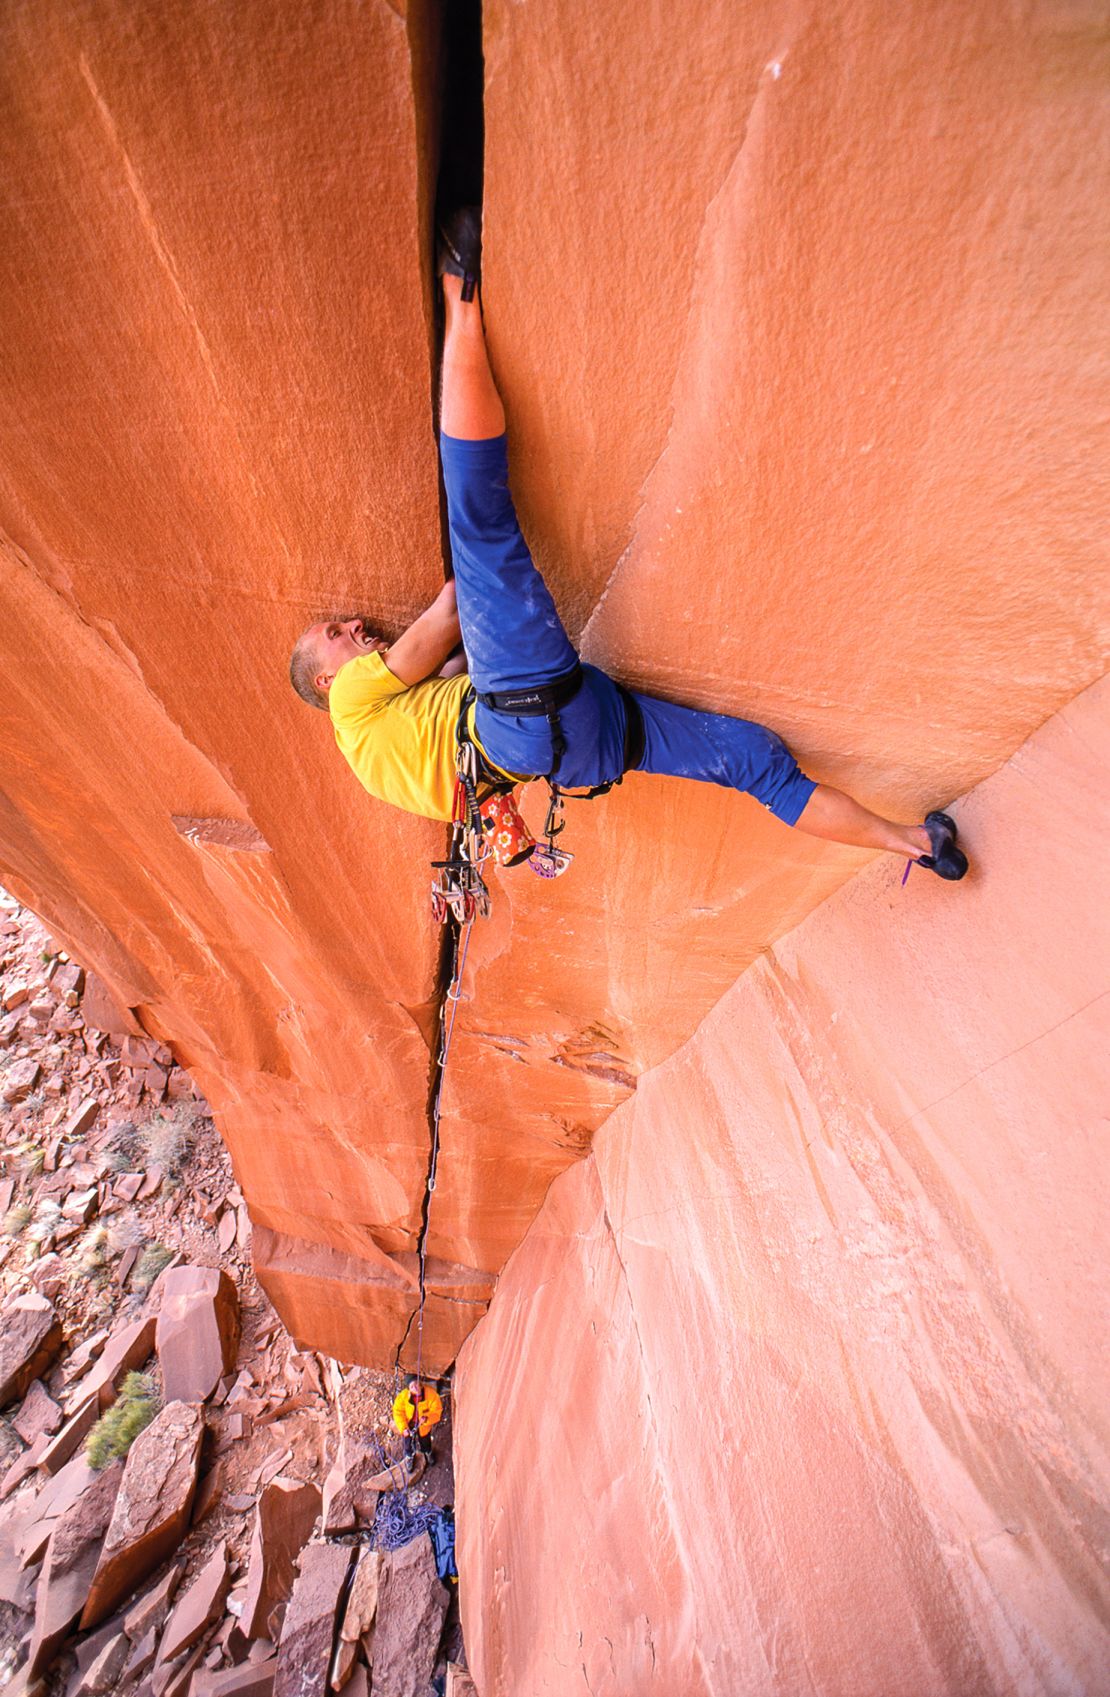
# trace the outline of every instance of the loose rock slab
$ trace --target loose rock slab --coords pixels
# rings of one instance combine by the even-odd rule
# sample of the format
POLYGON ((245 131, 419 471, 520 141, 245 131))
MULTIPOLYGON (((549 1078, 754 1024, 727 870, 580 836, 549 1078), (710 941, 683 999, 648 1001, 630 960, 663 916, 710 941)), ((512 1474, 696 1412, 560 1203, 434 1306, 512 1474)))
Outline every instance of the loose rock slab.
POLYGON ((340 1594, 354 1552, 345 1546, 317 1543, 308 1545, 302 1552, 298 1574, 285 1615, 278 1652, 273 1697, 323 1697, 327 1683, 340 1594))
POLYGON ((373 1697, 425 1697, 433 1674, 449 1598, 438 1576, 430 1540, 422 1535, 402 1549, 388 1553, 382 1568, 373 1641, 373 1697))
POLYGON ((97 1565, 104 1535, 111 1518, 123 1471, 118 1463, 92 1479, 54 1524, 37 1587, 35 1616, 28 1667, 30 1677, 45 1671, 83 1609, 97 1565))
POLYGON ((230 1586, 230 1569, 225 1545, 220 1543, 191 1586, 181 1595, 169 1618, 159 1649, 159 1666, 165 1666, 198 1642, 205 1630, 220 1614, 230 1586))
POLYGON ((240 1627, 245 1637, 251 1639, 265 1636, 270 1613, 277 1604, 287 1600, 294 1585, 296 1560, 311 1534, 321 1507, 321 1491, 316 1484, 276 1478, 264 1489, 258 1501, 248 1567, 247 1588, 240 1619, 240 1627))
POLYGON ((52 1304, 38 1293, 29 1293, 8 1303, 0 1314, 0 1407, 24 1395, 33 1381, 41 1377, 57 1356, 63 1341, 62 1327, 52 1304))
POLYGON ((180 1402, 170 1402, 132 1444, 124 1468, 122 1482, 81 1623, 86 1630, 107 1617, 177 1546, 187 1529, 196 1483, 205 1422, 200 1409, 180 1402))
POLYGON ((170 1269, 163 1278, 161 1311, 158 1319, 156 1343, 167 1398, 189 1402, 203 1402, 213 1393, 220 1379, 234 1367, 239 1335, 238 1294, 233 1280, 221 1269, 197 1266, 181 1266, 170 1269))

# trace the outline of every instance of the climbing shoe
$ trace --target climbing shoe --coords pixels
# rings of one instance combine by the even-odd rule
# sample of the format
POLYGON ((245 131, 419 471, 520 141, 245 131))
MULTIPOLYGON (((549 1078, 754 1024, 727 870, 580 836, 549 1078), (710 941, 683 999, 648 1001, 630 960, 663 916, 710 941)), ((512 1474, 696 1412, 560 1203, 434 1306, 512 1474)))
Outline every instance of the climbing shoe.
POLYGON ((439 222, 437 232, 437 272, 463 278, 462 298, 471 302, 480 279, 481 244, 481 208, 476 206, 463 206, 445 215, 439 222))
POLYGON ((940 811, 931 811, 924 820, 924 827, 929 835, 932 852, 918 858, 916 864, 935 873, 946 880, 955 881, 962 879, 968 870, 968 861, 966 855, 957 845, 957 826, 950 816, 940 811))

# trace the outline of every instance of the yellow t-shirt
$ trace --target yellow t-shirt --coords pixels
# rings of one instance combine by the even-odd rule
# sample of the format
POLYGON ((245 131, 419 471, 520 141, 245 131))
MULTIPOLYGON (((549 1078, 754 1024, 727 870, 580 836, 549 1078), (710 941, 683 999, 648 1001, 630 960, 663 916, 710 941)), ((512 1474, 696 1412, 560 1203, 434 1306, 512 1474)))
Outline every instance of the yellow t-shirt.
MULTIPOLYGON (((329 709, 338 747, 364 787, 373 796, 408 811, 438 820, 451 821, 456 765, 456 731, 461 702, 471 682, 465 673, 448 679, 434 678, 409 687, 393 676, 381 655, 373 653, 350 660, 339 669, 329 692, 329 709)), ((474 737, 472 712, 470 730, 474 737)))

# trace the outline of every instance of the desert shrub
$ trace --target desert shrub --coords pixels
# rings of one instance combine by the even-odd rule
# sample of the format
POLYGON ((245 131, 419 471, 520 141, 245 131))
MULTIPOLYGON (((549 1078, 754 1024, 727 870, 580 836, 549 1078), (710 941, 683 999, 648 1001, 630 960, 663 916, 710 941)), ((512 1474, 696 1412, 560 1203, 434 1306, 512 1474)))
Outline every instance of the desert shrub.
POLYGON ((157 1113, 144 1129, 148 1161, 162 1167, 164 1184, 167 1189, 175 1188, 180 1184, 184 1169, 195 1142, 195 1129, 198 1116, 195 1109, 181 1103, 166 1113, 157 1113))
POLYGON ((33 1219, 27 1228, 27 1236, 34 1243, 40 1245, 50 1238, 62 1223, 64 1219, 60 1205, 52 1199, 44 1199, 38 1203, 33 1219))
POLYGON ((122 1214, 114 1217, 107 1228, 107 1248, 110 1255, 117 1258, 128 1249, 142 1245, 146 1240, 141 1221, 132 1214, 122 1214))
POLYGON ((111 1254, 109 1232, 105 1226, 98 1224, 90 1228, 82 1237, 77 1247, 77 1256, 71 1264, 73 1276, 92 1279, 98 1281, 107 1276, 111 1254))
POLYGON ((24 1175, 30 1178, 38 1177, 43 1171, 45 1162, 45 1148, 41 1145, 31 1142, 26 1142, 17 1150, 24 1175))
POLYGON ((144 1142, 135 1124, 130 1121, 122 1121, 115 1128, 105 1151, 109 1171, 118 1172, 137 1170, 143 1164, 144 1142))
POLYGON ((154 1418, 159 1408, 159 1398, 152 1376, 132 1371, 125 1376, 117 1400, 92 1429, 86 1441, 86 1457, 89 1467, 99 1471, 113 1461, 125 1457, 133 1441, 154 1418))
POLYGON ((30 1205, 24 1202, 12 1206, 5 1215, 3 1221, 3 1234, 9 1236, 19 1236, 30 1223, 33 1211, 30 1205))
POLYGON ((139 1257, 132 1273, 130 1282, 132 1290, 143 1291, 148 1290, 160 1274, 173 1258, 174 1252, 162 1244, 156 1242, 148 1244, 139 1257))

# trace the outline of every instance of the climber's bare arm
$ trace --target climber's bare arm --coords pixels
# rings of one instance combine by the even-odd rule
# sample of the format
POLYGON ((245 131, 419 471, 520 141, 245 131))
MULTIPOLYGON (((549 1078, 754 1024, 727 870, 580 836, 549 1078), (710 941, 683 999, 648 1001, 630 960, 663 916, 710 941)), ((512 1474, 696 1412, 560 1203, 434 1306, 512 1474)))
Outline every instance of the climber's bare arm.
POLYGON ((461 636, 456 604, 454 582, 449 580, 434 601, 393 644, 385 653, 384 660, 391 673, 406 685, 416 684, 438 673, 459 644, 461 636))
POLYGON ((439 669, 437 676, 444 678, 454 677, 467 671, 468 663, 465 651, 460 643, 439 669))

